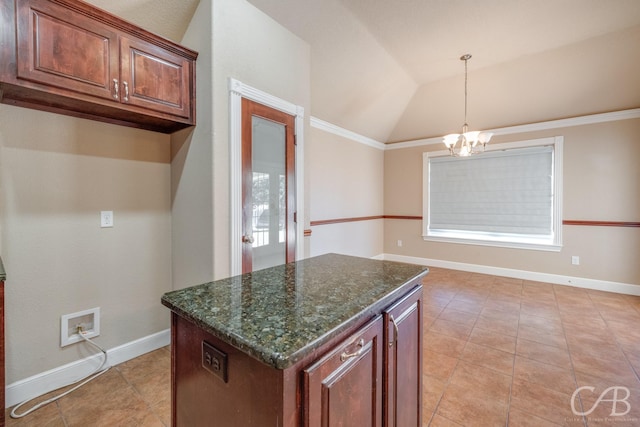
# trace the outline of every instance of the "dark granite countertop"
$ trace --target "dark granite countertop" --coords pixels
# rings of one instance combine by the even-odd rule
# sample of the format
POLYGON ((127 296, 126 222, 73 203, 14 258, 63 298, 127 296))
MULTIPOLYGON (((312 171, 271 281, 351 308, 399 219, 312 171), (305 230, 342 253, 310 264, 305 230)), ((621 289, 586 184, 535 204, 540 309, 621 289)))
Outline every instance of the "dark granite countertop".
POLYGON ((4 281, 5 279, 6 281, 6 273, 4 269, 3 263, 1 257, 0 258, 0 280, 4 281))
POLYGON ((411 289, 410 282, 423 276, 428 272, 427 267, 417 265, 332 254, 329 254, 167 293, 162 298, 162 303, 180 316, 189 320, 206 331, 261 361, 278 369, 284 369, 291 366, 358 321, 373 316, 411 289))

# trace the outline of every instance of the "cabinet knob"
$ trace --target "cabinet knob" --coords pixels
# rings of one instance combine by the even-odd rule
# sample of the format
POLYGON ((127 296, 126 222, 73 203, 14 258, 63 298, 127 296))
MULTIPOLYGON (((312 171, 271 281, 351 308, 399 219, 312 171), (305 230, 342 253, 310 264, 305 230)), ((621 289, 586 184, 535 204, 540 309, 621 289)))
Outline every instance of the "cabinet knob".
POLYGON ((247 234, 242 236, 242 242, 245 243, 250 243, 250 244, 254 243, 254 239, 253 236, 247 234))
POLYGON ((114 99, 118 100, 119 98, 119 86, 118 79, 113 79, 114 90, 113 97, 114 99))

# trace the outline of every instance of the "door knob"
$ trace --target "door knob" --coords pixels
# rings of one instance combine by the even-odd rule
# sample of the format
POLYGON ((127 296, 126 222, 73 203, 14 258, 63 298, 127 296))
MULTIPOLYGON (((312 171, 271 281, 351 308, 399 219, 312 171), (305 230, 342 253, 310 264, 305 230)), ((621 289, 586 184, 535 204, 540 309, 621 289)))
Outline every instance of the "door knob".
POLYGON ((242 238, 242 242, 245 243, 251 243, 251 245, 254 241, 254 240, 253 236, 249 235, 243 235, 242 238))

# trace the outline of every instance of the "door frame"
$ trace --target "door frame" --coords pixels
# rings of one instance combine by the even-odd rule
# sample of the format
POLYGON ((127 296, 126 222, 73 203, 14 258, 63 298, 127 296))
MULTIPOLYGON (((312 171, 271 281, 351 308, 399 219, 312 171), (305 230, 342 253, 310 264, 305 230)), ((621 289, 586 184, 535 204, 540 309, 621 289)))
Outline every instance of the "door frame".
POLYGON ((297 221, 295 225, 295 239, 296 243, 295 254, 295 260, 304 258, 304 151, 304 108, 247 85, 233 78, 228 78, 229 102, 230 146, 229 152, 230 166, 230 271, 232 276, 242 274, 242 139, 242 97, 286 113, 295 117, 295 132, 296 142, 295 151, 296 211, 297 221))

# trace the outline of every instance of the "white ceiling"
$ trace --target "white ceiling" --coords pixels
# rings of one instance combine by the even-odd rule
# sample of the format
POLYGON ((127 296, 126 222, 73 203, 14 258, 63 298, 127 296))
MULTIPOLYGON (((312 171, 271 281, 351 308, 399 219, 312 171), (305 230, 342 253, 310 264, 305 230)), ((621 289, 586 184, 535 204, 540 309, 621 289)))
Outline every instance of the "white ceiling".
MULTIPOLYGON (((462 122, 464 64, 458 59, 463 53, 471 53, 474 57, 469 61, 470 127, 491 128, 614 110, 640 107, 640 0, 247 0, 310 44, 311 50, 311 115, 384 142, 414 139, 455 132, 462 122)), ((181 39, 200 0, 87 0, 92 3, 152 31, 177 41, 181 39)))
POLYGON ((420 85, 459 74, 463 69, 457 60, 463 53, 473 53, 473 58, 469 63, 470 70, 515 60, 521 57, 543 52, 635 26, 640 24, 640 1, 636 0, 454 0, 339 0, 364 24, 377 40, 420 85))

